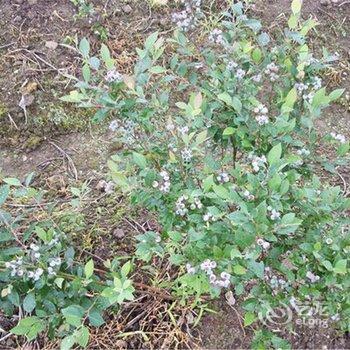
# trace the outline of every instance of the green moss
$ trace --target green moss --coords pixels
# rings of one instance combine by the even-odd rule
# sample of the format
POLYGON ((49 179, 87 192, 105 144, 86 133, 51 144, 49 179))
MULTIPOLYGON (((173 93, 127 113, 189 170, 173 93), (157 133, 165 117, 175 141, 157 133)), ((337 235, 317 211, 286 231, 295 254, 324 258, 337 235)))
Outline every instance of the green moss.
POLYGON ((66 104, 62 104, 51 104, 35 117, 34 116, 33 123, 35 126, 47 128, 53 128, 60 132, 75 131, 79 131, 85 129, 89 121, 93 114, 91 110, 77 108, 73 108, 66 104))
POLYGON ((0 120, 1 120, 6 117, 7 117, 8 111, 7 107, 5 105, 1 104, 0 105, 0 120))

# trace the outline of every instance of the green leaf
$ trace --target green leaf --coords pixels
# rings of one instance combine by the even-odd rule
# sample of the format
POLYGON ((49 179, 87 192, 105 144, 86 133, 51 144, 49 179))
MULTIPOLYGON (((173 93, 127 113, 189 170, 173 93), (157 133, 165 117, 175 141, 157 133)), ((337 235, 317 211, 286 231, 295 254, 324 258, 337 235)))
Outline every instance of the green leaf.
POLYGON ((213 188, 214 191, 220 198, 225 199, 229 199, 230 197, 228 190, 222 185, 215 185, 214 183, 213 188))
POLYGON ((4 185, 0 187, 0 206, 5 202, 8 197, 10 192, 10 188, 9 185, 4 185))
POLYGON ((19 187, 17 186, 21 186, 21 184, 20 180, 19 180, 16 178, 4 178, 3 181, 9 185, 19 187))
POLYGON ((338 156, 342 157, 346 155, 350 148, 350 143, 348 142, 344 143, 340 144, 340 145, 337 150, 337 152, 338 156))
POLYGON ((252 58, 254 62, 258 64, 261 61, 262 57, 262 53, 260 49, 259 48, 255 48, 252 53, 252 58))
MULTIPOLYGON (((262 32, 262 33, 258 35, 257 39, 258 43, 262 46, 264 46, 268 45, 270 41, 270 37, 268 33, 264 32, 262 32)), ((260 59, 259 60, 260 62, 260 59)))
POLYGON ((62 339, 60 346, 60 349, 63 350, 68 350, 72 348, 75 343, 75 337, 73 335, 69 335, 62 339))
POLYGON ((80 329, 75 332, 74 336, 76 340, 76 341, 81 347, 85 348, 87 345, 89 341, 89 331, 87 327, 83 326, 80 329))
POLYGON ((85 95, 81 93, 80 93, 76 90, 72 90, 74 91, 70 91, 69 95, 65 95, 59 99, 63 101, 66 102, 78 103, 84 100, 85 99, 85 95))
POLYGON ((226 103, 227 105, 232 106, 232 99, 230 95, 226 92, 222 93, 221 93, 216 97, 220 98, 218 99, 226 103))
POLYGON ((240 99, 235 96, 232 99, 232 105, 237 112, 240 113, 242 109, 242 104, 240 100, 240 99))
POLYGON ((246 268, 240 265, 235 265, 233 268, 233 272, 238 275, 244 275, 246 272, 246 268))
POLYGON ((66 308, 62 309, 62 313, 64 316, 68 324, 72 325, 77 327, 81 325, 82 318, 84 314, 84 310, 81 306, 77 305, 71 305, 66 308))
POLYGON ((256 276, 262 279, 264 278, 264 263, 262 262, 257 262, 252 260, 248 262, 248 266, 249 270, 253 272, 256 276))
POLYGON ((85 38, 84 38, 80 41, 79 46, 79 50, 83 56, 84 58, 88 58, 90 50, 90 45, 87 39, 85 38))
POLYGON ((229 136, 234 134, 235 133, 235 129, 232 127, 228 127, 226 128, 225 128, 223 132, 223 136, 229 136))
POLYGON ((290 29, 294 29, 296 28, 298 24, 299 16, 295 15, 291 15, 288 21, 288 26, 290 29))
POLYGON ((35 295, 34 293, 31 293, 27 294, 23 301, 23 307, 26 312, 30 313, 35 309, 36 303, 35 295))
POLYGON ((269 151, 268 156, 268 161, 270 165, 272 165, 276 163, 280 160, 282 153, 282 147, 281 143, 280 143, 276 145, 269 151))
POLYGON ((247 312, 244 316, 244 327, 246 327, 252 324, 256 319, 256 318, 255 314, 251 312, 247 312))
POLYGON ((146 39, 145 44, 145 48, 148 50, 150 50, 154 45, 158 38, 158 32, 155 32, 153 33, 146 39))
POLYGON ((208 192, 212 187, 214 184, 214 177, 213 175, 209 175, 206 179, 203 180, 203 188, 204 192, 208 192))
POLYGON ((145 169, 147 166, 147 161, 146 157, 142 154, 134 152, 133 151, 132 156, 134 161, 141 169, 145 169))
POLYGON ((153 73, 154 74, 160 74, 166 72, 166 69, 164 67, 158 66, 153 66, 155 67, 151 67, 149 70, 149 72, 153 73))
POLYGON ((101 45, 100 53, 101 57, 104 62, 109 61, 111 57, 110 54, 109 48, 104 44, 101 45))
POLYGON ((338 261, 337 261, 335 265, 333 270, 335 274, 342 274, 342 275, 346 274, 347 270, 347 259, 342 259, 338 261))
POLYGON ((60 277, 56 277, 58 278, 55 278, 54 282, 57 286, 57 287, 61 289, 64 281, 64 278, 60 277))
POLYGON ((133 159, 136 164, 142 169, 146 168, 147 166, 147 162, 146 157, 139 153, 133 152, 133 159))
POLYGON ((111 58, 110 52, 108 47, 104 44, 101 45, 100 54, 102 59, 106 67, 110 70, 114 68, 114 62, 113 58, 111 58))
POLYGON ((12 328, 10 332, 16 335, 25 335, 29 341, 30 341, 36 338, 39 333, 45 330, 45 326, 44 322, 37 317, 35 316, 31 316, 33 317, 29 317, 21 319, 17 325, 13 328, 12 328))
POLYGON ((341 97, 345 90, 346 89, 337 89, 333 91, 329 94, 330 101, 334 101, 341 97))
POLYGON ((90 68, 88 64, 85 64, 82 69, 83 78, 87 84, 90 80, 91 74, 90 68))
POLYGON ((312 100, 312 105, 314 108, 318 108, 322 106, 326 106, 329 104, 330 100, 331 99, 327 96, 326 95, 326 87, 322 88, 316 92, 312 100))
POLYGON ((89 319, 90 324, 95 327, 98 327, 105 323, 105 322, 101 314, 102 313, 95 309, 92 309, 89 313, 88 317, 89 319))
POLYGON ((287 108, 292 109, 297 99, 297 90, 294 88, 292 88, 287 95, 282 109, 286 109, 287 108))
POLYGON ((122 266, 121 270, 121 274, 124 278, 125 277, 130 273, 131 269, 131 262, 129 261, 127 262, 122 266))
POLYGON ((92 259, 88 261, 85 265, 84 270, 85 276, 88 280, 93 274, 94 270, 94 263, 92 259))
POLYGON ((302 4, 302 0, 293 0, 291 6, 291 7, 293 14, 297 14, 300 13, 302 4))

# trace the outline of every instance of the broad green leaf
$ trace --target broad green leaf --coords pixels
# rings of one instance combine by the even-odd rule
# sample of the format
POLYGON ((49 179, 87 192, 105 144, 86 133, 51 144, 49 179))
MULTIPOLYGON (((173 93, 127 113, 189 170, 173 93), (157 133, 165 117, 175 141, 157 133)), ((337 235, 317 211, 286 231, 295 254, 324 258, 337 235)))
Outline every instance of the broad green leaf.
POLYGON ((288 23, 288 27, 291 29, 295 29, 297 27, 299 19, 299 16, 295 15, 292 14, 289 18, 288 23))
POLYGON ((232 127, 226 127, 228 128, 224 129, 223 134, 223 136, 229 136, 234 134, 235 133, 235 129, 232 127))
POLYGON ((226 103, 227 105, 232 106, 232 99, 230 95, 226 92, 222 93, 221 93, 216 97, 220 98, 218 99, 226 103))
POLYGON ((281 143, 280 143, 276 145, 269 151, 268 156, 267 158, 270 165, 272 165, 276 163, 280 160, 282 153, 282 147, 281 143))
POLYGON ((146 158, 142 154, 135 152, 133 152, 133 159, 136 164, 142 169, 146 168, 147 166, 147 162, 146 158))
POLYGON ((264 46, 268 45, 270 41, 270 37, 268 33, 264 32, 263 32, 257 36, 258 43, 262 46, 264 46))
POLYGON ((101 47, 100 54, 103 61, 108 70, 112 70, 114 67, 114 62, 113 58, 112 58, 108 47, 104 44, 102 44, 101 47))
POLYGON ((83 56, 84 58, 88 58, 90 50, 90 45, 87 39, 85 38, 83 38, 80 42, 79 46, 79 50, 83 56))
POLYGON ((10 191, 10 186, 8 185, 4 185, 0 187, 0 207, 4 202, 5 204, 5 202, 9 195, 10 191))
POLYGON ((153 66, 155 67, 151 67, 149 70, 149 72, 153 73, 154 74, 160 74, 166 72, 166 69, 164 67, 158 66, 153 66))
POLYGON ((131 269, 131 262, 129 261, 127 262, 122 266, 121 270, 121 274, 124 278, 125 277, 130 273, 131 269))
POLYGON ((222 93, 221 93, 217 96, 219 100, 223 101, 223 102, 232 107, 238 112, 240 112, 242 108, 242 104, 238 97, 234 96, 232 97, 226 92, 222 93))
POLYGON ((21 186, 21 184, 20 180, 19 180, 16 178, 4 178, 3 181, 9 185, 19 187, 17 186, 21 186))
POLYGON ((90 324, 95 327, 98 327, 105 323, 105 322, 101 314, 102 313, 95 309, 92 309, 89 313, 88 317, 89 319, 90 324))
POLYGON ((32 291, 32 293, 27 294, 23 301, 23 307, 26 312, 30 313, 35 309, 36 303, 35 295, 32 291))
POLYGON ((256 276, 262 279, 264 278, 264 263, 262 262, 257 262, 252 260, 248 262, 248 266, 249 270, 253 272, 256 276))
POLYGON ((146 39, 145 44, 145 48, 148 50, 150 50, 156 42, 158 38, 158 32, 155 32, 153 33, 146 39))
POLYGON ((94 270, 94 263, 92 259, 88 261, 85 265, 84 270, 85 276, 88 280, 93 274, 94 270))
POLYGON ((247 312, 244 316, 244 327, 246 327, 252 324, 256 319, 256 318, 255 314, 251 312, 247 312))
POLYGON ((230 195, 227 189, 222 185, 215 185, 214 183, 213 188, 213 189, 216 195, 223 199, 229 199, 230 197, 230 195))
POLYGON ((88 64, 85 64, 82 69, 83 78, 87 84, 90 80, 91 74, 90 68, 88 64))
POLYGON ((330 101, 334 101, 341 97, 345 90, 346 89, 337 89, 333 91, 329 94, 330 101))
POLYGON ((338 261, 337 261, 335 265, 333 270, 335 274, 342 274, 342 275, 346 274, 347 270, 347 261, 346 259, 342 259, 338 261))
POLYGON ((208 192, 212 187, 214 184, 214 177, 213 175, 209 175, 208 177, 203 180, 203 188, 204 192, 208 192))
POLYGON ((60 349, 63 350, 70 350, 73 346, 74 345, 76 340, 74 336, 73 335, 69 335, 62 339, 60 346, 60 349))
POLYGON ((87 327, 83 326, 73 334, 76 340, 76 344, 77 342, 81 347, 85 348, 87 345, 89 341, 89 331, 87 327))
POLYGON ((259 64, 262 58, 262 53, 260 49, 259 48, 255 48, 252 53, 252 58, 254 62, 258 64, 258 62, 259 64))
POLYGON ((25 335, 29 341, 30 341, 36 338, 38 334, 45 330, 45 325, 43 321, 37 317, 35 316, 31 316, 33 317, 29 317, 21 319, 17 325, 13 328, 12 328, 10 332, 17 335, 25 335))
POLYGON ((84 310, 81 306, 77 305, 71 305, 66 308, 62 309, 62 313, 64 316, 68 324, 72 325, 77 327, 81 325, 82 318, 84 315, 84 310))
POLYGON ((233 272, 238 275, 244 275, 246 272, 246 268, 240 265, 235 265, 233 268, 233 272))
POLYGON ((232 99, 232 105, 237 112, 240 113, 242 109, 242 104, 240 100, 240 99, 235 96, 232 99))
POLYGON ((291 7, 293 14, 299 14, 301 10, 302 4, 302 0, 293 0, 291 6, 291 7))

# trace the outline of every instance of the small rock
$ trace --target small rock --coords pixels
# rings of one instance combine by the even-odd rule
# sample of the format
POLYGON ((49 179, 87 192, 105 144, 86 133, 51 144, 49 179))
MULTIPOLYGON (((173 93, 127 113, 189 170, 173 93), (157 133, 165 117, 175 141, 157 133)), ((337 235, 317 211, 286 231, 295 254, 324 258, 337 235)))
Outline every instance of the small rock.
POLYGON ((235 299, 233 294, 232 291, 227 291, 225 295, 227 303, 231 306, 235 305, 236 301, 236 299, 235 299))
POLYGON ((107 182, 105 180, 101 180, 101 182, 100 180, 96 186, 96 189, 102 192, 103 192, 106 186, 107 186, 107 182))
POLYGON ((128 347, 128 343, 125 341, 121 339, 117 340, 115 343, 115 347, 119 349, 127 349, 128 347))
POLYGON ((159 20, 159 24, 164 27, 168 24, 168 20, 166 18, 162 18, 159 20))
POLYGON ((57 42, 53 41, 46 41, 45 45, 48 49, 53 50, 55 50, 57 48, 58 44, 57 42))
POLYGON ((330 3, 330 0, 321 0, 320 3, 321 5, 326 6, 330 5, 331 1, 330 3))
POLYGON ((127 4, 128 5, 123 6, 122 9, 124 13, 128 14, 132 12, 132 8, 131 6, 127 4))
POLYGON ((123 230, 119 228, 117 230, 116 228, 113 232, 113 236, 117 238, 121 238, 125 237, 125 234, 123 230))
POLYGON ((14 0, 15 5, 16 4, 20 4, 19 5, 23 3, 23 0, 14 0))
POLYGON ((30 5, 34 5, 37 4, 37 0, 28 0, 28 4, 30 5))

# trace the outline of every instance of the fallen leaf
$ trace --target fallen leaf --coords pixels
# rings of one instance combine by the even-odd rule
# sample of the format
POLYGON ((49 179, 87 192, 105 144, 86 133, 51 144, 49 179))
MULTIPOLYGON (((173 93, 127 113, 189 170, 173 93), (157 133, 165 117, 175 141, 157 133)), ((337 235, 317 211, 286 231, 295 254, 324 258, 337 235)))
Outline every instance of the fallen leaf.
POLYGON ((34 102, 34 95, 30 94, 26 94, 22 95, 21 99, 18 105, 24 110, 34 102))

